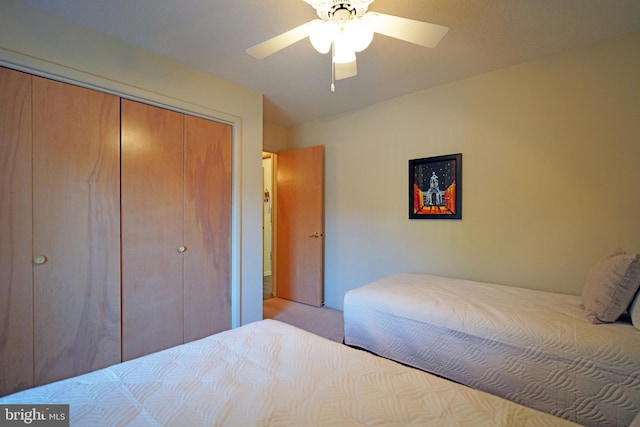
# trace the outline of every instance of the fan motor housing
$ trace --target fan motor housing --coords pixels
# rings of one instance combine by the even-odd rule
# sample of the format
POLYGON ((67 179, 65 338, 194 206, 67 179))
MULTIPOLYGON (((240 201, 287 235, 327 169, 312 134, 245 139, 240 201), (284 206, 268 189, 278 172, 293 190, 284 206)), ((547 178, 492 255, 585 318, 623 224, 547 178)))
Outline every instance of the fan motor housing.
POLYGON ((357 17, 362 17, 367 11, 369 6, 374 0, 328 0, 326 1, 306 1, 309 3, 315 8, 316 8, 317 14, 322 20, 328 20, 332 19, 345 20, 341 15, 345 15, 344 11, 348 11, 351 19, 357 17), (337 16, 335 17, 337 11, 337 16))

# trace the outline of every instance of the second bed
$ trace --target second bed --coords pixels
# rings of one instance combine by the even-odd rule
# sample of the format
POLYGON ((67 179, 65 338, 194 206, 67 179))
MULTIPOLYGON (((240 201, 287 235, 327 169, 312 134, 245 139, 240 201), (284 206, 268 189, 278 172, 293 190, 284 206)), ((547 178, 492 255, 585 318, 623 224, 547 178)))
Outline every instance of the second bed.
POLYGON ((607 324, 592 324, 586 319, 580 297, 444 277, 419 274, 397 274, 347 292, 344 302, 345 343, 522 404, 584 425, 599 426, 628 426, 640 409, 640 333, 628 320, 607 324))

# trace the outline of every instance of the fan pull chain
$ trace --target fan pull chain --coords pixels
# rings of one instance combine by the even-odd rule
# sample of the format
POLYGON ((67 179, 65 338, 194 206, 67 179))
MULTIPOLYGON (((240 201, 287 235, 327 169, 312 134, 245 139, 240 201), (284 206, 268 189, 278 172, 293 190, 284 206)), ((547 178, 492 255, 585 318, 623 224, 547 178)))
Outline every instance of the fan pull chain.
POLYGON ((332 93, 335 93, 335 86, 334 79, 335 69, 335 65, 332 61, 332 79, 330 87, 332 93))
POLYGON ((333 59, 334 55, 334 51, 335 47, 334 48, 334 43, 332 43, 331 66, 331 83, 330 88, 332 93, 335 93, 335 64, 333 59))

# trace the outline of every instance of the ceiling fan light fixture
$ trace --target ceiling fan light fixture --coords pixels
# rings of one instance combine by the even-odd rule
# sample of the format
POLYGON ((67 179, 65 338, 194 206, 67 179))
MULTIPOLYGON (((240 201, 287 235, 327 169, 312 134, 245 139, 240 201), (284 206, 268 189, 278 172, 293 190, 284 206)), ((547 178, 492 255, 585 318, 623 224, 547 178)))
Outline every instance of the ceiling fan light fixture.
POLYGON ((328 53, 331 48, 336 32, 335 24, 329 21, 322 21, 318 19, 313 21, 312 22, 309 31, 309 39, 312 45, 319 53, 324 54, 328 53))
MULTIPOLYGON (((332 43, 338 45, 338 52, 345 52, 348 50, 355 52, 360 52, 364 50, 369 46, 373 39, 374 33, 372 21, 365 18, 354 18, 350 20, 336 21, 331 20, 327 21, 315 20, 310 23, 309 32, 309 39, 312 45, 319 53, 324 54, 328 53, 331 48, 332 43)), ((347 58, 353 58, 354 54, 342 54, 338 57, 344 57, 347 63, 347 58)))
POLYGON ((356 52, 360 52, 366 49, 372 42, 374 34, 373 25, 369 19, 366 16, 362 18, 355 18, 346 24, 345 25, 345 31, 352 49, 356 52))
POLYGON ((333 63, 342 64, 349 63, 355 61, 356 59, 355 51, 353 49, 349 41, 341 37, 339 37, 334 40, 333 45, 333 57, 332 59, 333 63))

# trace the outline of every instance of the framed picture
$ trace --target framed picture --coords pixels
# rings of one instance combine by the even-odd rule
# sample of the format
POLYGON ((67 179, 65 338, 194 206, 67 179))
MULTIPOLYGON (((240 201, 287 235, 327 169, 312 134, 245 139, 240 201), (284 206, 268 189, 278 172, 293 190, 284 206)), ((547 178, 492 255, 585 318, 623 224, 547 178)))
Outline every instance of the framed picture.
POLYGON ((409 219, 462 219, 462 213, 462 153, 449 155, 409 160, 409 219))

